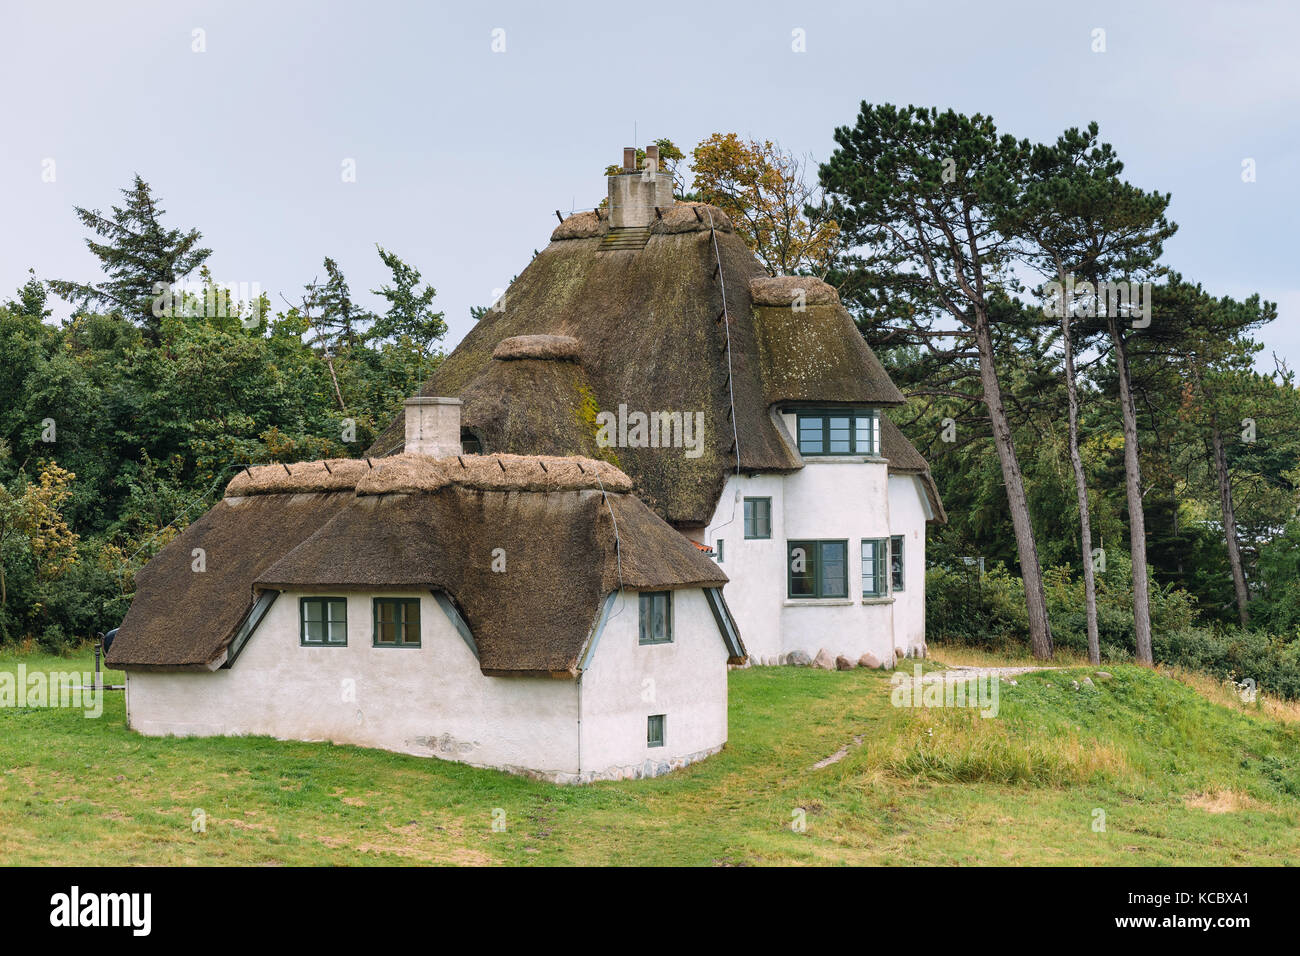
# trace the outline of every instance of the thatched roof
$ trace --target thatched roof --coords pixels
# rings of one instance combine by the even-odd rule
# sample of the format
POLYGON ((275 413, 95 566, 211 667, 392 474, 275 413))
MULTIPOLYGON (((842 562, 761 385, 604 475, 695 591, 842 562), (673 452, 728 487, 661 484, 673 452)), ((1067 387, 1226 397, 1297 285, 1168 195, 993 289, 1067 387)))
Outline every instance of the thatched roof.
MULTIPOLYGON (((609 217, 599 212, 572 215, 554 231, 551 244, 534 258, 506 292, 502 311, 489 311, 439 366, 419 394, 462 398, 462 423, 482 438, 485 450, 523 453, 578 454, 607 458, 633 477, 642 498, 660 515, 677 525, 703 525, 711 516, 727 475, 738 467, 747 471, 790 471, 801 467, 772 420, 768 409, 777 400, 896 405, 903 401, 831 289, 815 279, 797 279, 809 292, 806 311, 791 311, 789 297, 780 298, 790 279, 771 280, 719 208, 679 202, 650 223, 648 241, 639 251, 608 248, 609 217), (597 413, 614 411, 622 404, 631 412, 703 412, 705 440, 701 455, 687 458, 682 448, 596 447, 597 413), (493 360, 498 348, 513 354, 520 336, 566 336, 578 340, 578 362, 535 359, 493 360), (722 322, 724 285, 728 323, 722 322)), ((367 452, 378 457, 402 451, 405 425, 399 415, 367 452)))
POLYGON ((434 590, 449 595, 472 632, 484 674, 573 676, 606 596, 621 588, 654 590, 723 586, 726 574, 632 495, 630 479, 608 463, 582 459, 466 455, 441 459, 404 455, 382 460, 299 464, 252 469, 231 481, 225 498, 155 557, 137 576, 137 595, 110 652, 111 667, 200 670, 219 661, 260 592, 269 590, 354 591, 434 590), (206 547, 208 571, 200 575, 189 570, 192 547, 206 547), (356 475, 353 489, 335 490, 344 472, 356 475), (503 549, 506 571, 493 570, 493 551, 503 549))

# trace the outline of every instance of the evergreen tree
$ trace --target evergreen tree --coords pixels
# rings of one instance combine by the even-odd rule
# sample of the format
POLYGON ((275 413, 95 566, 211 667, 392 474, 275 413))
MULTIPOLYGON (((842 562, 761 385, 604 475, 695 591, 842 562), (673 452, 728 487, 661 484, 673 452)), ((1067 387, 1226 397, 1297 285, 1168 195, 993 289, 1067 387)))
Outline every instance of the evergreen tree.
POLYGON ((126 204, 112 207, 111 215, 106 216, 99 211, 75 207, 76 216, 104 242, 86 239, 87 246, 100 262, 107 279, 98 283, 85 283, 67 280, 51 280, 49 286, 55 293, 83 311, 98 307, 121 315, 144 328, 150 341, 156 344, 159 338, 160 316, 155 304, 166 289, 183 280, 206 261, 212 250, 198 246, 202 236, 198 230, 166 229, 160 221, 164 214, 147 183, 137 173, 132 188, 122 190, 126 204))

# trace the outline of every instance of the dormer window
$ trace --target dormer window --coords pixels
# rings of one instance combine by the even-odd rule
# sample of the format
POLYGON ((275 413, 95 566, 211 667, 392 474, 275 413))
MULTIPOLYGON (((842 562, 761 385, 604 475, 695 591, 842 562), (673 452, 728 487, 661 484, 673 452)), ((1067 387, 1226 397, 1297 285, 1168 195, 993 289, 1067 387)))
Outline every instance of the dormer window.
POLYGON ((860 408, 856 409, 812 410, 797 410, 797 438, 799 453, 804 456, 820 456, 879 455, 879 419, 877 409, 860 408))

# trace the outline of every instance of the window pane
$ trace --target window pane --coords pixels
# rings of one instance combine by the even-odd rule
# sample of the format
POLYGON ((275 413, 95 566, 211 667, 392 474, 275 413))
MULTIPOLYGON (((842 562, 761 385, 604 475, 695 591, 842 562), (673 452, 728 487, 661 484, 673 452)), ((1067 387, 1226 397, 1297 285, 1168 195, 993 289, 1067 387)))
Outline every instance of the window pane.
POLYGON ((420 644, 420 606, 418 601, 410 601, 401 603, 403 627, 403 643, 415 645, 420 644))
POLYGON ((304 620, 310 622, 322 620, 322 602, 315 600, 307 600, 303 602, 304 620))
POLYGON ((798 442, 800 451, 815 454, 823 453, 823 419, 818 416, 800 416, 798 420, 798 442))
POLYGON ((647 742, 648 746, 653 747, 663 746, 664 740, 664 715, 653 715, 648 717, 647 728, 647 742))
POLYGON ((817 556, 810 542, 791 542, 788 549, 788 564, 790 579, 790 587, 789 592, 792 597, 816 597, 816 568, 817 556))
POLYGON ((848 416, 830 416, 829 421, 829 452, 834 453, 847 453, 851 451, 850 436, 851 423, 852 419, 848 416))
POLYGON ((855 429, 856 451, 860 454, 873 454, 875 450, 872 434, 873 419, 868 413, 855 418, 855 429))
POLYGON ((892 580, 891 585, 893 590, 902 591, 904 586, 904 541, 903 536, 892 536, 890 543, 891 573, 892 580))
POLYGON ((757 536, 755 520, 755 513, 757 502, 755 499, 746 499, 744 502, 744 534, 746 538, 752 538, 757 536))
POLYGON ((758 504, 757 525, 757 536, 763 538, 771 538, 771 499, 760 499, 757 503, 758 504))
POLYGON ((846 542, 820 542, 822 566, 822 584, 821 597, 847 597, 847 565, 846 542))
POLYGON ((309 642, 321 642, 323 635, 323 626, 322 622, 308 620, 305 624, 305 639, 309 642))

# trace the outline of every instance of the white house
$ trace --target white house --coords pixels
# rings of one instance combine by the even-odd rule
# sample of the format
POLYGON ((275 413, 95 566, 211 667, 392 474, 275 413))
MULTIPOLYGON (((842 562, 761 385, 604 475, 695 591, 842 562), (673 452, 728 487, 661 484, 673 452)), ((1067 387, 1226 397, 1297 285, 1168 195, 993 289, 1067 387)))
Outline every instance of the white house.
POLYGON ((411 401, 411 452, 376 461, 336 460, 251 469, 232 480, 222 501, 165 548, 138 575, 136 597, 109 652, 108 665, 126 670, 128 724, 148 735, 265 735, 363 745, 499 768, 564 783, 658 775, 719 751, 727 739, 727 665, 746 658, 721 590, 722 571, 632 495, 630 479, 608 463, 573 457, 432 456, 429 452, 460 440, 454 402, 411 401))
MULTIPOLYGON (((624 172, 608 178, 608 207, 567 217, 494 307, 438 367, 421 394, 459 397, 463 448, 488 452, 585 455, 614 462, 636 482, 636 493, 674 528, 711 549, 730 580, 725 590, 753 662, 768 664, 817 657, 892 666, 897 656, 925 654, 925 553, 927 525, 947 519, 926 462, 886 414, 905 402, 830 286, 812 277, 769 277, 717 207, 672 201, 671 185, 661 172, 633 170, 626 152, 624 172)), ((401 452, 409 443, 400 419, 367 452, 375 457, 401 452)))

